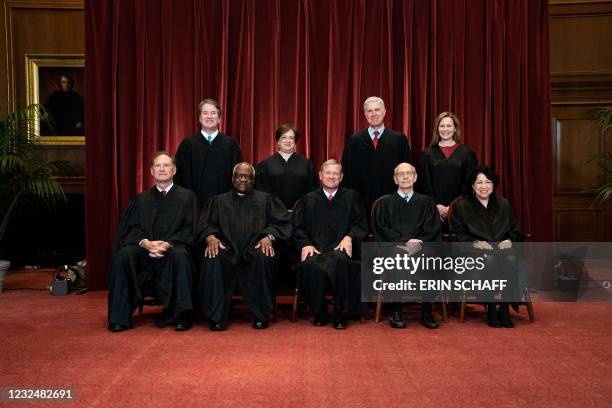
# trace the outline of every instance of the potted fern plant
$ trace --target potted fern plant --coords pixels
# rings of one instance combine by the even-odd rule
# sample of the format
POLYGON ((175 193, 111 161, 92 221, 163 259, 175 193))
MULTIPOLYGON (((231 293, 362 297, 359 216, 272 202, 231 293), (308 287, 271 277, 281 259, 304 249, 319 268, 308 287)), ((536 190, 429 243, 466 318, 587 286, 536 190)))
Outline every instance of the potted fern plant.
MULTIPOLYGON (((39 136, 36 131, 38 121, 47 115, 41 105, 31 105, 10 114, 0 123, 0 245, 3 241, 7 227, 12 217, 20 207, 44 205, 51 207, 59 200, 67 200, 62 187, 55 177, 71 175, 71 167, 67 161, 47 161, 42 158, 37 150, 32 148, 37 146, 40 142, 39 136)), ((1 292, 5 274, 11 263, 0 258, 0 292, 1 292)))

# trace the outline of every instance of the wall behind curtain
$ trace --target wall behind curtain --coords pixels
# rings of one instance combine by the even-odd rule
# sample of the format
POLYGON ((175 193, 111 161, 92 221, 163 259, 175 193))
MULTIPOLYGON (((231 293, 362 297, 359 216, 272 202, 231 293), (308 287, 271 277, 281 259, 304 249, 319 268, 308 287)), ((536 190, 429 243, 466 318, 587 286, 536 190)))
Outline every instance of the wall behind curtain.
POLYGON ((87 147, 87 250, 91 288, 104 288, 115 229, 123 209, 136 193, 152 185, 147 163, 154 150, 167 149, 173 154, 181 140, 198 129, 196 104, 206 96, 220 100, 224 111, 221 130, 239 139, 245 159, 256 163, 274 152, 273 130, 285 121, 296 124, 302 134, 297 151, 313 158, 317 164, 328 158, 340 158, 346 137, 366 125, 361 105, 366 96, 379 95, 387 102, 386 126, 407 133, 415 156, 429 143, 434 119, 440 111, 451 110, 462 118, 464 141, 475 150, 480 161, 495 166, 501 177, 500 193, 511 200, 522 228, 531 232, 538 241, 551 239, 551 155, 548 74, 548 13, 546 0, 433 0, 429 1, 333 0, 116 0, 105 2, 86 0, 86 63, 88 140, 87 147))

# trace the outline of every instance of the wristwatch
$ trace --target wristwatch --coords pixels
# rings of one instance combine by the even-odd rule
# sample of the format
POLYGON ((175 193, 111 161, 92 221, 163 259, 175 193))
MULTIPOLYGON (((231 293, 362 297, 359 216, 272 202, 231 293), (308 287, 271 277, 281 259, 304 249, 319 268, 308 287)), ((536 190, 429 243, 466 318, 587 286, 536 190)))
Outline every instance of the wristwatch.
POLYGON ((267 234, 267 238, 269 238, 272 242, 276 242, 275 241, 276 238, 271 234, 267 234))

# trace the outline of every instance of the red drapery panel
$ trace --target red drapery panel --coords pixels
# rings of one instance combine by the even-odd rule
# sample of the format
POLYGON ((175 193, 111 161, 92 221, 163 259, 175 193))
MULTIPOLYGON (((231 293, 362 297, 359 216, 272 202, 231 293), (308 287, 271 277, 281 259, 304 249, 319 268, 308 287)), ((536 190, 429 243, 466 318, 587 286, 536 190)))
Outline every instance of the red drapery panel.
POLYGON ((325 158, 340 158, 346 137, 366 125, 360 105, 367 96, 380 95, 387 104, 386 126, 408 134, 415 157, 429 143, 434 119, 440 111, 451 110, 462 119, 464 141, 474 149, 480 162, 495 166, 501 177, 500 192, 512 202, 523 229, 530 231, 536 240, 551 240, 552 163, 548 71, 548 13, 546 0, 240 0, 86 0, 86 35, 87 151, 86 244, 91 288, 104 288, 114 233, 121 213, 133 195, 151 185, 147 162, 154 150, 167 149, 173 154, 182 138, 198 129, 196 104, 205 97, 217 98, 223 106, 222 130, 239 139, 245 159, 256 163, 274 152, 273 130, 283 122, 295 123, 302 133, 298 150, 320 164, 325 158))

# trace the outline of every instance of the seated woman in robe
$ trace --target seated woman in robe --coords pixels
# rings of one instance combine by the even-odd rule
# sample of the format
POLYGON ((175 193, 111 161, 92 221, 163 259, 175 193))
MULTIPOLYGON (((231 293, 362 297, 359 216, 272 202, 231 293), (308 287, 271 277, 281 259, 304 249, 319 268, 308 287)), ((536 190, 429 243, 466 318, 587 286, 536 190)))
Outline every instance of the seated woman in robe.
POLYGON ((470 176, 471 193, 453 205, 451 224, 452 229, 460 242, 472 242, 475 249, 491 254, 487 257, 488 270, 498 275, 503 279, 507 279, 510 284, 502 293, 502 302, 498 310, 494 301, 487 302, 487 319, 489 326, 512 328, 513 324, 509 314, 509 303, 503 301, 514 294, 516 289, 511 283, 517 280, 507 275, 517 270, 511 267, 515 261, 515 256, 512 251, 513 242, 522 240, 523 235, 517 226, 513 210, 508 200, 494 195, 498 182, 498 177, 492 168, 485 166, 477 166, 470 176))

